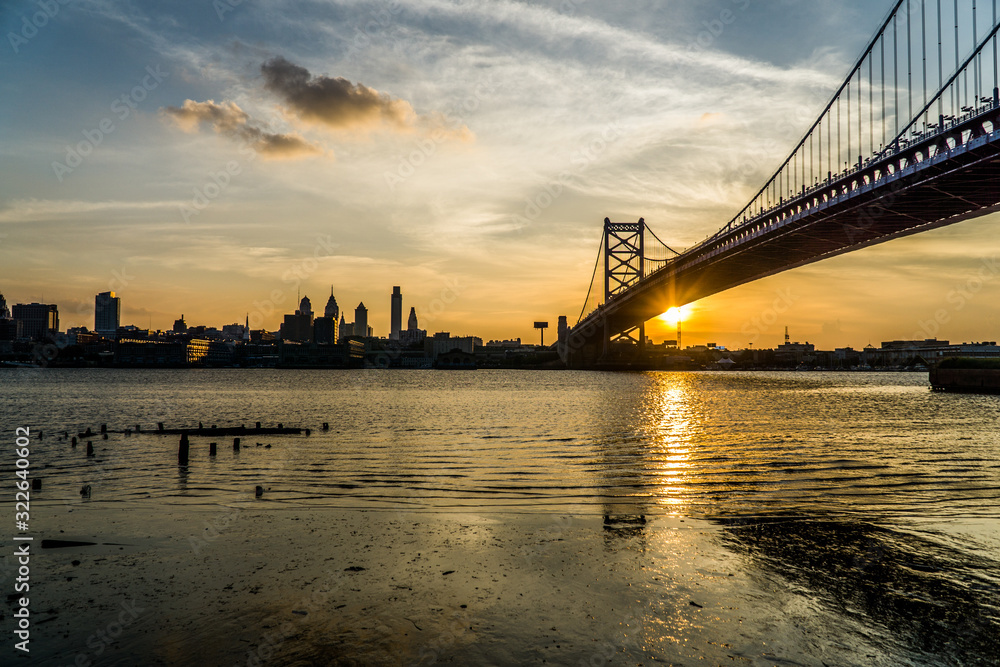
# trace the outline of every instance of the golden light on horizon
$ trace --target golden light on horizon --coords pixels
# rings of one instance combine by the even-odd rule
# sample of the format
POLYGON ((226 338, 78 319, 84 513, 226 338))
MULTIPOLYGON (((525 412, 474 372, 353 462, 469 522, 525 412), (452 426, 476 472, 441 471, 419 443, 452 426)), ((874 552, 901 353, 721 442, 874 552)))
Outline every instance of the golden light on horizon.
POLYGON ((659 320, 672 327, 676 327, 680 323, 687 321, 691 316, 693 312, 693 308, 692 304, 687 304, 679 307, 672 307, 662 314, 658 316, 659 320))

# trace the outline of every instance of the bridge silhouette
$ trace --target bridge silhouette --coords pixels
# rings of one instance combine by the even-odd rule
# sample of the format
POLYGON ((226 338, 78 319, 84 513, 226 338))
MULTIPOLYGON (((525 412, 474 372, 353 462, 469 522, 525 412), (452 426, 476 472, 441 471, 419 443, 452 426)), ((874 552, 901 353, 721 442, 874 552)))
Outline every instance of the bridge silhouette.
POLYGON ((641 358, 645 322, 667 310, 767 276, 900 237, 948 225, 1000 210, 1000 63, 998 55, 997 3, 953 0, 897 0, 841 86, 784 161, 744 208, 712 236, 680 253, 658 239, 644 221, 620 223, 605 218, 601 246, 587 298, 576 325, 560 332, 559 353, 571 368, 617 365, 641 358))

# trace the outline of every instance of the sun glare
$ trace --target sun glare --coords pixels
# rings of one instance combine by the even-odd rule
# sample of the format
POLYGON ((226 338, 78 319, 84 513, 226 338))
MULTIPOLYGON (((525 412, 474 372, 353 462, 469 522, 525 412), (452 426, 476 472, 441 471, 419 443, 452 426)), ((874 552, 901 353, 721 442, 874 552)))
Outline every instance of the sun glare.
POLYGON ((659 319, 672 327, 687 320, 690 316, 691 312, 691 306, 689 305, 678 307, 672 307, 664 313, 659 316, 659 319))

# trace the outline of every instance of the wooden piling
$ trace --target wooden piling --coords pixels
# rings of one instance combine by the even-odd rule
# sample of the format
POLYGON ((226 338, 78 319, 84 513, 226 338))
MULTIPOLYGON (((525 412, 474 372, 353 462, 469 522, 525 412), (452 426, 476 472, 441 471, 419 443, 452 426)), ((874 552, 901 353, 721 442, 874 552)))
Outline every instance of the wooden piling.
POLYGON ((233 439, 233 448, 234 452, 236 452, 240 451, 240 439, 241 438, 237 437, 233 439))
POLYGON ((185 433, 180 439, 178 453, 178 465, 187 465, 189 460, 189 445, 190 445, 188 436, 185 433))
POLYGON ((210 453, 209 451, 210 456, 216 456, 217 452, 217 443, 213 442, 211 443, 210 444, 210 453))
POLYGON ((91 441, 87 441, 87 450, 86 454, 88 457, 92 457, 95 455, 93 445, 91 441))

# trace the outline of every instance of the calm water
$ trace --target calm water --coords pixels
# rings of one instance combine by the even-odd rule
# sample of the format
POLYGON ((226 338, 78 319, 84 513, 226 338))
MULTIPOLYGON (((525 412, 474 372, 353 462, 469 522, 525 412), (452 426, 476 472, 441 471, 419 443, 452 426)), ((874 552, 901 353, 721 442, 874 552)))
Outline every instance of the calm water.
MULTIPOLYGON (((0 425, 6 434, 22 424, 46 432, 31 454, 50 502, 78 500, 81 485, 92 484, 92 503, 225 506, 246 500, 260 483, 273 507, 339 507, 455 513, 607 515, 610 526, 630 530, 629 518, 674 516, 706 520, 719 528, 712 543, 833 610, 842 633, 890 633, 890 664, 1000 664, 996 647, 1000 637, 1000 397, 931 393, 924 374, 782 373, 673 373, 627 374, 494 371, 457 372, 226 370, 184 371, 80 370, 0 371, 0 425), (194 438, 187 470, 176 466, 177 436, 111 434, 110 440, 93 439, 97 456, 90 460, 55 434, 107 424, 114 431, 139 423, 145 432, 161 420, 170 426, 278 424, 312 428, 311 436, 244 436, 241 452, 233 453, 230 438, 219 438, 219 456, 209 458, 207 439, 194 438)), ((12 466, 5 460, 3 492, 7 494, 12 466)))
POLYGON ((24 424, 47 432, 34 455, 50 467, 50 485, 75 494, 82 484, 100 476, 102 501, 154 496, 176 502, 217 503, 245 493, 248 484, 270 487, 269 499, 283 502, 378 507, 461 508, 568 509, 718 517, 816 513, 878 518, 1000 518, 1000 397, 931 393, 924 374, 779 373, 729 374, 694 373, 618 374, 513 372, 195 370, 191 371, 68 370, 0 373, 4 432, 24 424), (151 431, 159 420, 173 427, 255 424, 311 427, 312 436, 244 437, 241 453, 233 455, 230 438, 220 438, 219 457, 209 459, 207 439, 194 439, 189 470, 178 475, 175 437, 113 435, 110 441, 95 440, 96 462, 54 437, 62 429, 74 433, 106 422, 113 431, 136 423, 151 431))

